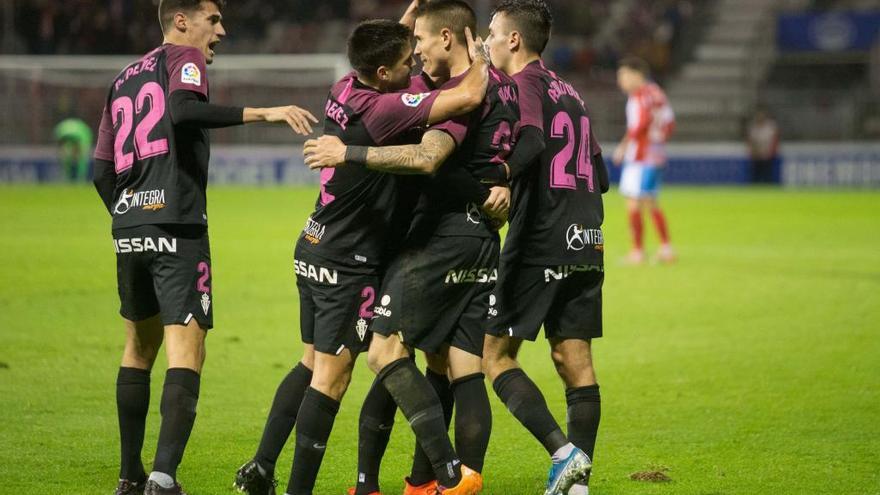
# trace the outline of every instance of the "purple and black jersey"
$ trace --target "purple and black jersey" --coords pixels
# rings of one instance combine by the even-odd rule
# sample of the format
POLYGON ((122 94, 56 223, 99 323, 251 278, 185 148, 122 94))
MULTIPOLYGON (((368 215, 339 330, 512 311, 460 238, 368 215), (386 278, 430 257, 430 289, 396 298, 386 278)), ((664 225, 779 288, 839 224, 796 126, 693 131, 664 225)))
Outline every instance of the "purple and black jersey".
POLYGON ((518 89, 521 114, 520 128, 532 126, 543 132, 546 147, 525 173, 514 181, 509 231, 506 238, 503 258, 511 262, 541 265, 568 265, 603 264, 604 243, 601 229, 604 217, 598 167, 604 167, 599 157, 601 150, 591 127, 591 122, 582 98, 571 85, 546 68, 539 59, 514 76, 518 89))
MULTIPOLYGON (((489 187, 506 183, 501 166, 511 150, 512 140, 515 136, 519 118, 519 109, 516 84, 512 78, 490 67, 490 78, 486 96, 480 108, 471 113, 434 125, 430 129, 446 131, 455 141, 456 149, 440 168, 431 181, 426 182, 414 223, 413 232, 444 236, 465 236, 492 237, 496 235, 481 211, 482 205, 468 203, 449 195, 449 190, 457 185, 448 174, 456 167, 462 167, 472 176, 489 187)), ((420 84, 414 86, 427 90, 434 88, 434 83, 423 73, 419 78, 420 84)), ((464 73, 443 84, 441 90, 459 85, 464 73)))
POLYGON ((175 126, 172 121, 169 105, 171 94, 177 91, 190 91, 207 103, 209 96, 205 57, 197 48, 164 44, 121 71, 110 88, 100 126, 95 158, 115 163, 116 185, 111 208, 114 229, 153 224, 184 224, 207 225, 206 194, 210 150, 208 131, 199 127, 175 126))
MULTIPOLYGON (((361 165, 347 164, 343 167, 323 169, 321 173, 321 189, 314 212, 308 219, 298 242, 300 248, 346 267, 361 268, 367 271, 380 269, 388 260, 389 254, 401 232, 394 230, 409 223, 398 216, 408 212, 400 207, 401 197, 398 185, 399 178, 394 175, 371 170, 361 165)), ((417 143, 428 121, 430 110, 439 91, 409 89, 409 93, 382 93, 359 82, 355 73, 351 72, 332 87, 325 109, 325 133, 337 136, 347 145, 368 146, 381 146, 417 143)))

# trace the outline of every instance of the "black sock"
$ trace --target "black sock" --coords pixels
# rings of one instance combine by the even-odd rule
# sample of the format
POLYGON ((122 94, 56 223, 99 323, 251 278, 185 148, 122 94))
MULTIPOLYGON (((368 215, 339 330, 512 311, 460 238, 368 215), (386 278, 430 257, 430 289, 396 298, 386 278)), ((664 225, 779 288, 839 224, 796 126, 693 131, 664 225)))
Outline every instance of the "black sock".
POLYGON ((584 451, 589 457, 593 459, 601 412, 601 405, 599 384, 569 389, 566 391, 568 423, 568 438, 574 445, 584 451))
MULTIPOLYGON (((445 374, 439 374, 428 368, 426 371, 425 376, 439 398, 443 412, 444 419, 447 433, 451 421, 454 405, 454 399, 448 378, 445 374)), ((409 482, 415 486, 421 485, 437 479, 430 460, 417 442, 416 445, 409 482)))
POLYGON ((569 442, 550 412, 543 396, 538 388, 520 368, 514 368, 500 374, 494 381, 493 386, 496 393, 515 417, 540 441, 550 455, 569 442))
POLYGON ((137 482, 147 479, 141 458, 141 454, 144 440, 146 418, 149 406, 150 394, 150 371, 135 368, 119 367, 116 385, 116 395, 121 447, 121 464, 119 478, 137 482))
POLYGON ((159 438, 154 462, 153 471, 164 473, 176 479, 176 471, 182 460, 184 452, 194 424, 200 386, 200 375, 193 370, 182 368, 170 368, 166 373, 160 409, 162 416, 159 438))
POLYGON ((409 422, 419 443, 431 461, 437 478, 441 485, 448 487, 456 486, 461 478, 461 466, 450 441, 443 417, 443 409, 436 394, 427 380, 408 357, 393 362, 382 369, 378 376, 409 422))
POLYGON ((255 461, 272 476, 275 469, 275 465, 280 454, 293 429, 305 392, 311 381, 313 371, 299 362, 284 378, 278 387, 265 425, 263 435, 255 456, 255 461))
POLYGON ((452 384, 456 406, 455 429, 455 449, 464 465, 478 472, 482 472, 491 433, 492 423, 492 414, 483 373, 476 373, 455 380, 452 384))
POLYGON ((355 495, 366 495, 379 491, 379 475, 381 462, 390 438, 397 408, 393 398, 377 378, 373 383, 365 399, 361 409, 359 421, 358 456, 358 477, 355 495))
POLYGON ((312 387, 308 387, 305 392, 299 414, 296 435, 296 442, 294 458, 287 489, 288 495, 311 495, 319 472, 340 403, 334 399, 325 395, 312 387))

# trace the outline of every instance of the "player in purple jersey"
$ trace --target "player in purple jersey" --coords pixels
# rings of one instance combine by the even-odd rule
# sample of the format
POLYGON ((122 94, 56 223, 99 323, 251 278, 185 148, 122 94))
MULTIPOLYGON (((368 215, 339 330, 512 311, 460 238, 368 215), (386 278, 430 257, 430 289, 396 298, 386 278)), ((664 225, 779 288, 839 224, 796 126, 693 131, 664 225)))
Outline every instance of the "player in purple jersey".
POLYGON ((546 495, 586 493, 600 414, 600 398, 591 357, 591 339, 602 336, 601 292, 603 277, 602 193, 608 190, 607 172, 583 101, 573 86, 545 67, 540 56, 548 41, 552 25, 551 11, 545 0, 508 0, 501 2, 493 14, 488 41, 493 64, 516 79, 520 98, 521 120, 516 148, 506 163, 514 191, 509 227, 499 269, 499 279, 493 297, 484 355, 484 367, 497 394, 521 423, 539 440, 553 459, 546 495), (516 359, 523 340, 535 340, 542 325, 552 348, 551 357, 566 388, 568 431, 567 437, 553 418, 539 389, 527 376, 516 359))
MULTIPOLYGON (((238 470, 235 485, 245 493, 266 495, 274 493, 273 471, 278 457, 295 423, 297 431, 294 461, 287 487, 288 495, 312 494, 339 404, 349 384, 356 357, 369 343, 368 328, 379 283, 390 253, 398 244, 400 226, 406 224, 406 190, 395 176, 353 164, 339 169, 327 169, 321 173, 321 191, 297 243, 294 263, 300 297, 301 332, 306 349, 302 360, 283 380, 278 389, 255 457, 238 470)), ((332 86, 325 109, 325 132, 349 144, 365 146, 415 142, 424 127, 473 110, 482 102, 488 79, 488 60, 480 59, 470 66, 458 86, 437 90, 411 87, 412 52, 410 28, 392 20, 362 22, 353 32, 348 43, 348 59, 355 70, 332 86)), ((440 439, 429 439, 441 453, 453 451, 444 430, 440 439)), ((469 176, 472 188, 483 189, 480 183, 469 176)), ((441 458, 443 464, 456 462, 453 452, 449 459, 441 458)), ((425 418, 424 425, 431 426, 431 418, 425 418)), ((441 417, 433 421, 443 427, 441 417)))
POLYGON ((116 495, 184 493, 175 479, 196 415, 207 330, 213 326, 212 286, 206 205, 209 152, 208 129, 259 121, 284 122, 304 136, 312 131, 309 121, 318 122, 310 113, 297 107, 257 108, 226 107, 210 104, 206 65, 213 61, 215 45, 225 36, 221 11, 224 1, 161 0, 158 11, 165 43, 123 69, 111 84, 101 124, 95 156, 95 185, 112 218, 112 230, 117 258, 118 287, 127 338, 116 385, 121 447, 121 466, 116 495), (152 473, 147 478, 141 458, 150 389, 150 371, 164 340, 168 363, 161 403, 162 420, 152 473))
MULTIPOLYGON (((409 345, 426 352, 430 366, 427 375, 443 405, 445 420, 449 422, 454 397, 456 404, 456 450, 477 481, 474 486, 479 491, 479 473, 482 469, 491 426, 491 412, 480 366, 489 296, 496 274, 499 240, 492 221, 478 208, 486 196, 471 198, 451 197, 450 175, 462 169, 506 195, 507 191, 502 164, 510 150, 510 139, 519 117, 514 81, 493 69, 484 105, 472 114, 431 127, 418 145, 367 148, 345 145, 328 135, 317 140, 313 152, 307 148, 307 163, 316 168, 343 165, 346 154, 365 163, 369 168, 404 174, 434 174, 431 181, 427 183, 402 250, 387 271, 374 317, 374 342, 370 352, 374 367, 396 366, 390 345, 409 345)), ((415 23, 416 53, 423 61, 422 85, 426 89, 456 84, 469 62, 463 39, 476 23, 476 17, 467 3, 457 0, 441 0, 425 4, 417 13, 415 23)), ((368 425, 391 424, 395 408, 383 407, 381 387, 374 387, 362 407, 358 486, 352 492, 358 495, 378 492, 378 464, 389 438, 368 425)), ((405 493, 462 493, 466 488, 445 490, 442 486, 450 486, 436 476, 430 456, 418 448, 405 493)), ((409 360, 401 358, 398 365, 411 367, 409 360)))

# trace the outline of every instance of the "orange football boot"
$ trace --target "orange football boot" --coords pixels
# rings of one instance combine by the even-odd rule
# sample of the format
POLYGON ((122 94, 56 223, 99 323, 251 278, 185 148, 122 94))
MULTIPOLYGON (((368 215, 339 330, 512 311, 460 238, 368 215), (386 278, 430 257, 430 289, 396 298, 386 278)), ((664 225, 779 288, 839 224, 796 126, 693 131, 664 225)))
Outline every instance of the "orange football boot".
MULTIPOLYGON (((352 487, 348 489, 347 494, 350 495, 355 495, 356 489, 355 487, 352 487)), ((381 493, 377 491, 378 492, 372 492, 368 495, 382 495, 381 493)))
POLYGON ((415 486, 410 483, 408 476, 405 480, 405 489, 402 495, 436 495, 438 488, 438 484, 435 479, 424 484, 415 486))
POLYGON ((462 478, 458 484, 454 487, 446 488, 439 486, 436 493, 443 495, 476 495, 482 491, 483 481, 481 474, 471 469, 466 466, 462 465, 461 470, 462 478))

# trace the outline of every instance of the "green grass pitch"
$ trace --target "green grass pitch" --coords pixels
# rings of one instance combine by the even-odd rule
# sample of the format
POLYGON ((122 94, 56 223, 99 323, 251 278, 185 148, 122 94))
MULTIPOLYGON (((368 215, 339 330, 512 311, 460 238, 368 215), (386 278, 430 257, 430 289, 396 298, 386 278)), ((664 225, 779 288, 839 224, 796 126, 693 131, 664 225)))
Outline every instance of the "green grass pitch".
MULTIPOLYGON (((663 197, 681 262, 674 266, 625 267, 617 263, 629 247, 620 196, 607 195, 605 337, 594 345, 603 398, 603 414, 592 486, 593 494, 879 494, 880 486, 880 194, 849 192, 668 188, 663 197), (662 470, 672 481, 653 484, 629 480, 630 473, 662 470)), ((0 195, 0 494, 109 494, 116 482, 118 455, 114 384, 123 341, 115 285, 115 267, 108 218, 91 188, 4 187, 0 195)), ((276 384, 299 357, 298 309, 291 260, 294 240, 316 198, 316 189, 214 189, 209 193, 217 327, 210 334, 197 423, 178 477, 193 495, 230 494, 234 471, 254 453, 276 384)), ((490 393, 496 419, 485 472, 487 494, 540 494, 548 465, 543 450, 490 393)), ((361 362, 339 415, 315 493, 341 495, 356 477, 356 415, 372 376, 361 362)), ((564 397, 543 341, 525 347, 522 362, 544 391, 557 418, 565 424, 564 397)), ((399 416, 381 479, 386 495, 400 493, 414 442, 405 422, 399 416)), ((156 367, 144 459, 148 466, 155 450, 164 359, 156 367)), ((284 488, 293 450, 288 444, 277 472, 284 488)))

